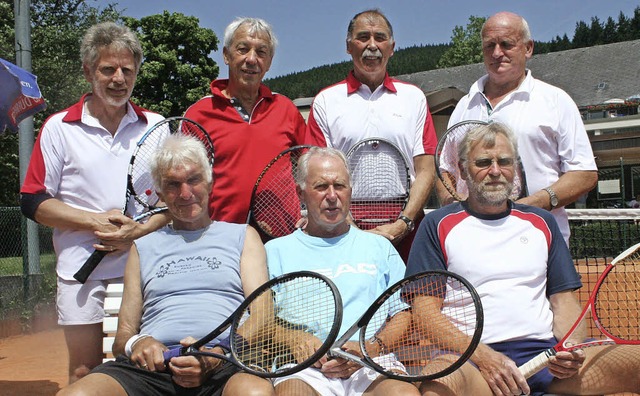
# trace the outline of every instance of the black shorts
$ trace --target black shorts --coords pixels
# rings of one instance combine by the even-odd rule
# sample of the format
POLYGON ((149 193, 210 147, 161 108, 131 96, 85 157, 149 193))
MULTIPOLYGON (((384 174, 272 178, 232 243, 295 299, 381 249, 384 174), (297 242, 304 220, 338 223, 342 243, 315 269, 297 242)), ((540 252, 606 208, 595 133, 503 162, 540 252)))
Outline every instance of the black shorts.
POLYGON ((115 361, 110 361, 102 364, 93 369, 91 373, 99 373, 107 375, 113 378, 120 383, 129 396, 140 395, 154 395, 163 396, 167 395, 186 396, 220 396, 226 383, 232 375, 239 371, 236 366, 228 362, 223 362, 222 368, 214 373, 212 377, 202 385, 196 388, 184 388, 174 383, 170 372, 154 372, 144 369, 138 367, 134 364, 126 357, 122 355, 117 357, 115 361))

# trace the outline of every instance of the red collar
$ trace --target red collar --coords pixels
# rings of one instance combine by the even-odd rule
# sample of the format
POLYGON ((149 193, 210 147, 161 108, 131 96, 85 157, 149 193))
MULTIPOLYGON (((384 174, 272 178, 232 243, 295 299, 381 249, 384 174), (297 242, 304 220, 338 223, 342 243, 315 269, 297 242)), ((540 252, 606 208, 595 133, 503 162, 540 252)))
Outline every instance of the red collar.
MULTIPOLYGON (((363 83, 358 80, 355 76, 353 70, 349 72, 349 73, 346 79, 347 84, 348 94, 351 94, 357 91, 363 83)), ((388 73, 385 73, 385 77, 383 81, 383 85, 389 92, 396 93, 397 91, 394 84, 394 80, 390 77, 389 77, 388 73)))
MULTIPOLYGON (((79 101, 67 109, 67 113, 63 119, 63 122, 77 122, 81 121, 82 113, 84 104, 87 97, 92 94, 88 93, 81 97, 79 101)), ((135 104, 131 100, 127 103, 129 103, 138 117, 143 119, 146 123, 147 119, 144 113, 145 110, 141 107, 135 104)))

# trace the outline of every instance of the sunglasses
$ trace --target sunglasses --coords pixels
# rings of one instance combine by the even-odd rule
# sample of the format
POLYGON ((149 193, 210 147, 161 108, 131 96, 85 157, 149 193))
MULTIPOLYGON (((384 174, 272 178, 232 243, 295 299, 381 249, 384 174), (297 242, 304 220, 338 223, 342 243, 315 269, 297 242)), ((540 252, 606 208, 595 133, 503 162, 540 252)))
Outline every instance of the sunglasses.
POLYGON ((491 167, 494 162, 499 166, 497 167, 503 168, 510 167, 514 165, 514 158, 508 157, 504 158, 497 158, 499 159, 485 158, 477 159, 473 162, 477 168, 484 169, 491 167))

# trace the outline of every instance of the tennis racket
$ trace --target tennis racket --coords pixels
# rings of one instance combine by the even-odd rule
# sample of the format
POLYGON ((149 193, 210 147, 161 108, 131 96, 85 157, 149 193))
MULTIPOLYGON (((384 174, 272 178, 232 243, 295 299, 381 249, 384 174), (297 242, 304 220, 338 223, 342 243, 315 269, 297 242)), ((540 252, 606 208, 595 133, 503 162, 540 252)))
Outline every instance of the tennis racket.
MULTIPOLYGON (((468 193, 467 186, 460 173, 458 151, 460 142, 467 132, 479 126, 488 125, 488 122, 475 120, 459 122, 450 127, 439 140, 434 158, 436 171, 439 179, 447 190, 455 200, 462 201, 468 197, 468 193)), ((528 195, 525 173, 520 158, 518 157, 515 165, 515 173, 513 183, 513 189, 509 199, 515 201, 528 195)))
POLYGON ((229 361, 244 371, 266 378, 278 377, 292 374, 310 366, 328 351, 338 334, 342 319, 342 301, 335 285, 325 276, 310 271, 300 271, 286 274, 270 280, 251 293, 235 312, 214 330, 190 346, 172 349, 164 353, 165 362, 176 356, 193 355, 211 356, 229 361), (201 351, 199 349, 230 328, 229 345, 223 344, 230 352, 225 355, 201 351), (297 349, 310 336, 324 341, 314 352, 301 355, 297 349))
MULTIPOLYGON (((130 160, 127 175, 127 186, 125 194, 125 202, 121 213, 130 215, 136 221, 143 221, 152 215, 166 210, 165 206, 158 206, 160 200, 156 193, 150 171, 150 162, 160 145, 168 135, 178 133, 195 137, 203 143, 207 152, 211 166, 213 166, 214 151, 212 141, 204 128, 194 121, 183 117, 172 117, 163 120, 152 126, 139 140, 130 160)), ((74 278, 84 284, 89 276, 109 251, 95 250, 78 271, 74 274, 74 278)))
POLYGON ((390 287, 375 301, 358 321, 338 339, 329 352, 329 356, 338 357, 354 361, 364 366, 369 367, 388 377, 405 381, 421 381, 439 378, 452 372, 465 363, 475 350, 480 340, 484 322, 483 311, 479 295, 468 281, 453 273, 446 271, 429 271, 415 274, 400 281, 390 287), (428 309, 429 323, 421 323, 411 318, 416 309, 428 309), (345 348, 344 344, 354 336, 359 331, 359 354, 345 348), (430 301, 426 306, 422 301, 430 301), (419 298, 421 304, 415 305, 419 298))
POLYGON ((275 238, 287 235, 293 232, 298 221, 306 215, 304 208, 299 199, 296 190, 295 176, 299 157, 307 151, 312 146, 306 145, 299 145, 287 149, 278 154, 263 170, 259 176, 253 188, 248 221, 257 227, 269 238, 275 238))
POLYGON ((580 315, 570 330, 554 347, 544 351, 518 368, 527 379, 547 366, 550 357, 561 351, 568 351, 601 345, 640 345, 640 243, 639 243, 622 252, 607 265, 596 282, 587 302, 580 315), (593 321, 596 328, 600 331, 600 335, 576 344, 567 343, 577 329, 581 329, 588 320, 593 321))
POLYGON ((364 230, 370 230, 382 225, 394 223, 398 219, 408 200, 411 182, 408 161, 399 148, 389 141, 381 138, 370 138, 359 142, 349 149, 346 155, 352 182, 352 198, 350 212, 352 218, 356 226, 364 230))

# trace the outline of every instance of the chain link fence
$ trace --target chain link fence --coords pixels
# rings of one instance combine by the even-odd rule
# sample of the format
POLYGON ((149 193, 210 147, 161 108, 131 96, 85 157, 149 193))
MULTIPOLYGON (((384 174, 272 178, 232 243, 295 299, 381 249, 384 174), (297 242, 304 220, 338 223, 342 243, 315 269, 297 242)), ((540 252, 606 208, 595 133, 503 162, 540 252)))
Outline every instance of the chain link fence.
POLYGON ((37 233, 39 237, 39 256, 29 261, 22 253, 27 251, 26 234, 25 230, 27 222, 21 213, 19 207, 0 207, 0 320, 16 318, 30 318, 39 307, 55 304, 55 289, 56 285, 55 270, 55 256, 52 244, 52 229, 48 227, 37 225, 37 233))

